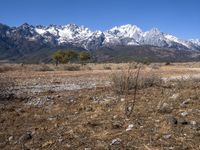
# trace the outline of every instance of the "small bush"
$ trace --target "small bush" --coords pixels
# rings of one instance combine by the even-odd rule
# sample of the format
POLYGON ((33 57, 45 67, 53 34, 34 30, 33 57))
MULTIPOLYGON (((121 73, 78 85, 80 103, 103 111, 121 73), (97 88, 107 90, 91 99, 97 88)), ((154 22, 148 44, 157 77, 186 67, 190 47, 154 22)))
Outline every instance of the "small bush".
POLYGON ((94 70, 92 68, 88 66, 84 66, 83 68, 82 66, 83 70, 91 70, 89 71, 94 70))
POLYGON ((113 69, 109 66, 106 65, 102 68, 105 70, 111 70, 113 69))
POLYGON ((66 71, 80 71, 81 70, 79 65, 67 65, 62 68, 66 71))
POLYGON ((171 63, 170 62, 166 62, 165 65, 171 65, 171 63))
POLYGON ((35 71, 43 71, 41 72, 50 71, 54 71, 54 69, 53 69, 47 65, 43 65, 39 66, 39 68, 36 68, 35 71))

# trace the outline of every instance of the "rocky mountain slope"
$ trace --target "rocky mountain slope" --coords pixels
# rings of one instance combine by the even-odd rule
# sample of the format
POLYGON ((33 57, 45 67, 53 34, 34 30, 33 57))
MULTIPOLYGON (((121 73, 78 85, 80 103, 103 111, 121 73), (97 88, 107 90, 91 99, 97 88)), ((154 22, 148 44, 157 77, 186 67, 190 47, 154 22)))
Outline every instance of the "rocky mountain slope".
POLYGON ((16 58, 25 57, 28 55, 34 55, 41 51, 47 52, 47 50, 57 49, 59 47, 72 47, 76 49, 78 48, 80 49, 92 51, 97 50, 104 48, 108 48, 115 49, 116 47, 145 46, 164 48, 167 48, 175 50, 194 51, 200 51, 200 40, 196 39, 186 40, 180 39, 172 35, 164 33, 155 28, 148 31, 143 31, 138 27, 130 24, 112 28, 112 29, 105 31, 93 31, 83 26, 78 26, 74 24, 70 24, 61 26, 57 25, 41 26, 42 25, 34 26, 30 25, 26 23, 18 27, 10 27, 4 24, 0 24, 0 46, 1 54, 0 58, 9 58, 15 56, 19 56, 16 58))

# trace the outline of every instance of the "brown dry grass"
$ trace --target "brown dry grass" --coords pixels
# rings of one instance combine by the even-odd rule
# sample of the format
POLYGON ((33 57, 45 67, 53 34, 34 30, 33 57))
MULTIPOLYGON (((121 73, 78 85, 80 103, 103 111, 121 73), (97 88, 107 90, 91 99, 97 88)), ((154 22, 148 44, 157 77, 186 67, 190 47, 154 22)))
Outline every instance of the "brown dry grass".
MULTIPOLYGON (((200 148, 199 139, 200 141, 200 134, 199 130, 200 120, 199 116, 200 110, 200 81, 196 80, 187 80, 181 81, 173 80, 162 84, 162 86, 148 86, 138 89, 134 110, 129 119, 126 118, 124 110, 127 101, 131 103, 134 97, 134 92, 132 91, 125 97, 122 95, 116 95, 109 86, 98 87, 91 89, 84 89, 72 91, 49 91, 35 94, 22 101, 20 99, 9 102, 0 103, 0 149, 23 149, 27 148, 32 149, 83 149, 87 148, 96 149, 112 149, 161 150, 171 149, 180 150, 186 149, 197 150, 200 148), (52 99, 41 106, 26 105, 28 101, 46 96, 52 97, 52 99), (31 139, 20 141, 21 136, 30 131, 32 135, 31 139), (185 126, 179 122, 183 117, 181 113, 187 111, 189 114, 183 118, 188 122, 185 126), (171 111, 160 111, 160 107, 165 103, 169 105, 171 111), (112 140, 120 137, 121 141, 119 145, 111 145, 112 140), (171 115, 178 120, 177 124, 172 124, 168 119, 171 115), (125 131, 130 124, 134 125, 131 131, 125 131), (180 104, 189 99, 189 103, 183 106, 180 104), (196 121, 196 125, 191 124, 191 121, 196 121)), ((92 78, 108 80, 110 75, 114 72, 120 72, 116 64, 111 65, 112 70, 104 70, 102 64, 98 65, 91 64, 87 65, 93 69, 90 70, 84 69, 80 71, 47 71, 47 72, 31 70, 38 65, 23 66, 26 70, 7 71, 0 74, 1 78, 9 77, 15 79, 18 85, 23 82, 32 85, 37 79, 39 83, 57 81, 58 78, 63 78, 63 81, 68 79, 73 80, 77 80, 81 77, 84 81, 92 78)), ((164 77, 190 74, 194 75, 200 73, 196 67, 191 71, 187 64, 175 64, 167 66, 161 64, 159 68, 153 69, 148 66, 142 68, 141 73, 145 76, 152 72, 156 75, 164 77)), ((123 69, 124 65, 129 66, 126 64, 121 64, 123 69)))

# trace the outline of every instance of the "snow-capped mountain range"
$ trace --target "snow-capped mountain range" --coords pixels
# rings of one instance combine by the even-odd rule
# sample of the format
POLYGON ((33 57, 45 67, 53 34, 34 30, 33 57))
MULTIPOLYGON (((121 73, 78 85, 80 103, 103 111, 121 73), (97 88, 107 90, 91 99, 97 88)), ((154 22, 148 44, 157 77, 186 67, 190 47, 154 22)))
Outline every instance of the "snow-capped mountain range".
POLYGON ((55 38, 59 46, 68 43, 70 43, 76 46, 79 46, 89 50, 91 49, 95 49, 101 46, 107 46, 107 47, 111 46, 124 45, 124 46, 129 45, 149 45, 161 47, 165 47, 181 49, 198 50, 200 50, 200 40, 197 39, 187 40, 178 39, 178 38, 172 35, 161 32, 156 28, 154 28, 149 31, 144 32, 138 27, 134 25, 130 25, 130 24, 117 27, 115 27, 107 31, 101 32, 103 31, 97 31, 93 32, 87 28, 83 26, 79 26, 72 24, 68 24, 70 25, 62 26, 58 26, 52 25, 47 27, 41 26, 32 27, 38 34, 45 38, 46 42, 47 41, 53 37, 55 38))
POLYGON ((30 25, 26 23, 18 27, 11 27, 1 24, 0 25, 0 43, 7 43, 6 40, 12 45, 20 44, 24 40, 30 42, 39 43, 39 45, 61 46, 69 44, 89 50, 97 49, 103 47, 127 46, 138 45, 149 45, 153 46, 169 48, 173 48, 179 50, 196 50, 200 51, 200 40, 196 39, 186 40, 180 39, 174 36, 160 31, 156 27, 148 31, 142 31, 138 26, 129 24, 120 26, 113 27, 112 29, 105 31, 93 31, 83 26, 78 26, 74 24, 63 25, 63 26, 58 25, 40 26, 42 25, 34 26, 30 25))

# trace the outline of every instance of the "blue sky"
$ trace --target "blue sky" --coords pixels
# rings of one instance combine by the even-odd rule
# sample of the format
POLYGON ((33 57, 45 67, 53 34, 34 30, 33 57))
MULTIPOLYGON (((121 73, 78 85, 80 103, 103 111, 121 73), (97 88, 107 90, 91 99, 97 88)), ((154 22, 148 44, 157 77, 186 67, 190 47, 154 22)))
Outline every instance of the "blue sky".
POLYGON ((125 24, 134 24, 141 28, 141 29, 145 31, 150 29, 154 27, 158 28, 164 32, 170 33, 181 38, 187 39, 192 38, 200 38, 200 0, 0 0, 0 22, 12 26, 18 26, 26 22, 33 25, 41 24, 43 25, 56 24, 61 25, 70 23, 74 23, 78 25, 83 25, 90 28, 92 30, 105 30, 109 29, 114 26, 117 26, 125 24))

